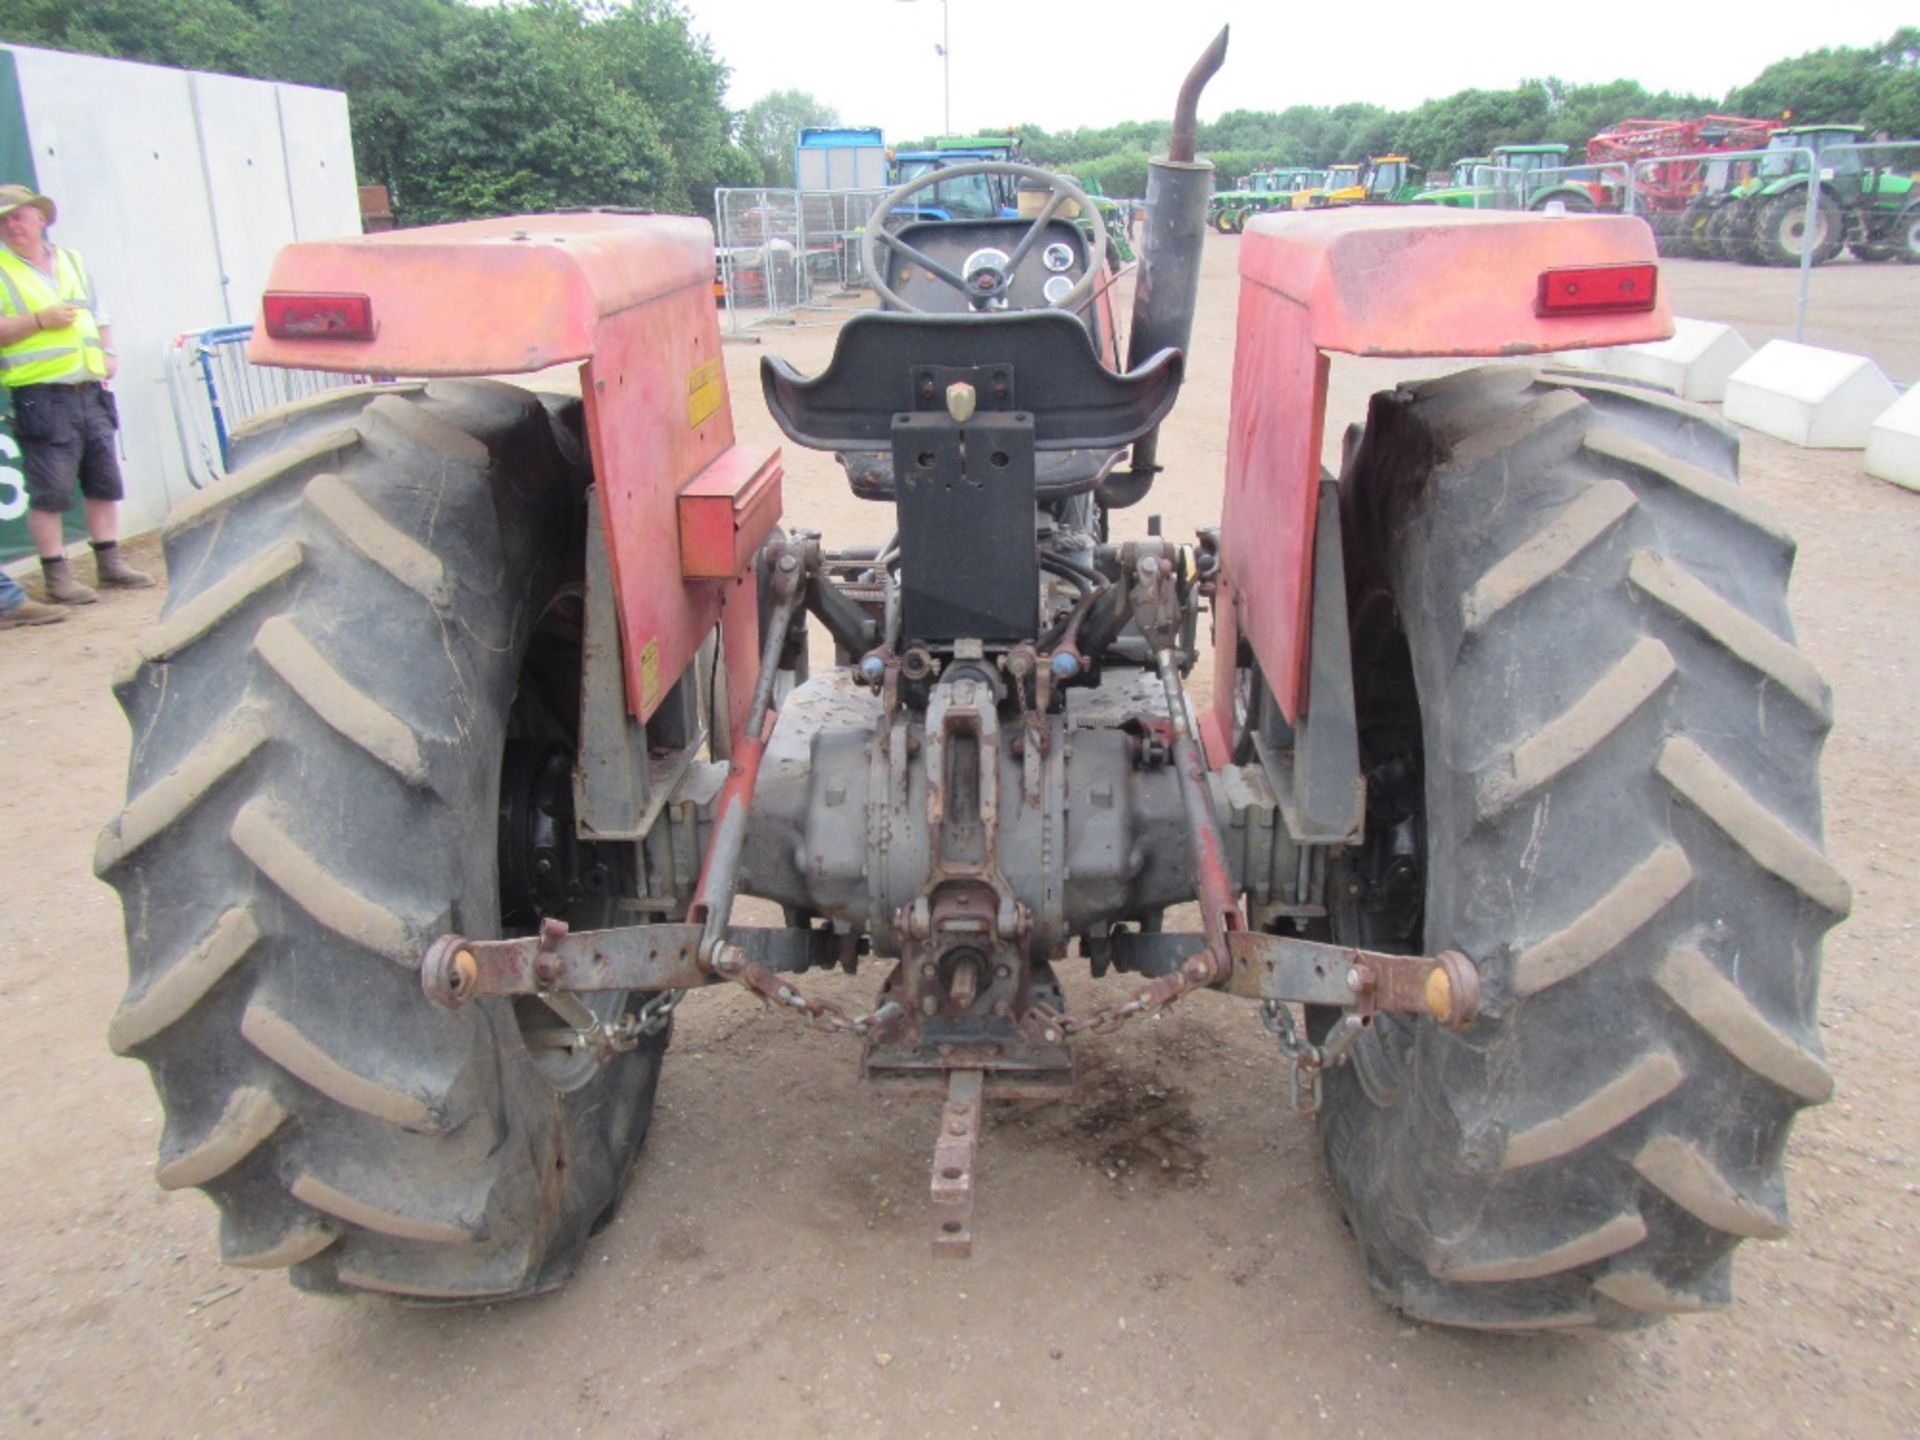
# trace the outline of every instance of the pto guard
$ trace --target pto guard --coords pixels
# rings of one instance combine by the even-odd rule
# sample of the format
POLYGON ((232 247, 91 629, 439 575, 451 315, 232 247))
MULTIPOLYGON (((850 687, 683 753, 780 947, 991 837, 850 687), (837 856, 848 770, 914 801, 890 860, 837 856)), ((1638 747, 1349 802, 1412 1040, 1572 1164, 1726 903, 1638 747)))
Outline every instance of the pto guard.
POLYGON ((716 623, 723 623, 736 730, 753 687, 759 647, 751 556, 780 514, 778 451, 736 448, 712 295, 712 232, 706 222, 689 217, 584 214, 493 219, 288 246, 270 272, 269 292, 367 295, 372 303, 375 339, 274 339, 259 322, 248 355, 255 364, 406 377, 527 374, 579 362, 588 438, 618 601, 628 709, 643 722, 654 713, 716 623), (716 576, 715 556, 748 557, 739 568, 716 576), (683 555, 682 536, 698 541, 683 555))
POLYGON ((1330 351, 1364 357, 1469 356, 1508 357, 1666 339, 1674 327, 1663 295, 1640 312, 1538 316, 1541 274, 1569 268, 1654 263, 1657 256, 1649 227, 1634 217, 1519 214, 1420 207, 1355 208, 1264 215, 1249 222, 1240 245, 1241 281, 1227 476, 1221 523, 1222 572, 1216 608, 1214 710, 1205 721, 1209 753, 1216 765, 1227 757, 1242 640, 1246 642, 1287 721, 1298 724, 1308 701, 1305 685, 1312 588, 1312 560, 1330 351))

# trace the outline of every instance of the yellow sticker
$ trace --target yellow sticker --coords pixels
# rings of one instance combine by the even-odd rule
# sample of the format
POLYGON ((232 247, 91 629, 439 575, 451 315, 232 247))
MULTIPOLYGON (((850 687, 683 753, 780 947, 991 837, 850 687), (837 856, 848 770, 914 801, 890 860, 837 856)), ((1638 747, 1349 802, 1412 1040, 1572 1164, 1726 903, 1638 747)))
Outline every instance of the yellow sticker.
POLYGON ((642 711, 650 711, 660 694, 660 645, 657 637, 648 641, 640 653, 641 704, 642 711))
POLYGON ((695 369, 688 377, 688 412, 690 429, 697 427, 721 408, 725 399, 723 362, 716 358, 695 369))

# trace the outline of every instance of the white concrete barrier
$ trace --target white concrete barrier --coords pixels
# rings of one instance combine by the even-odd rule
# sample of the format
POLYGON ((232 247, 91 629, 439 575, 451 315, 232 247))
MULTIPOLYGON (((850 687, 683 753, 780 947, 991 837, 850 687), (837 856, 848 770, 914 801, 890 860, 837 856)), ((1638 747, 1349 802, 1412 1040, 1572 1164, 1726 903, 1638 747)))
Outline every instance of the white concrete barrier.
POLYGON ((1912 490, 1920 490, 1920 385, 1916 385, 1872 423, 1864 458, 1865 467, 1870 474, 1912 490))
POLYGON ((1899 398, 1892 384, 1873 362, 1863 357, 1775 339, 1737 369, 1727 382, 1723 413, 1727 420, 1803 447, 1860 449, 1867 445, 1869 426, 1899 398))
POLYGON ((1675 334, 1670 340, 1566 353, 1556 359, 1561 363, 1614 375, 1656 387, 1690 401, 1718 404, 1724 397, 1727 380, 1754 352, 1739 334, 1725 324, 1675 317, 1675 334))

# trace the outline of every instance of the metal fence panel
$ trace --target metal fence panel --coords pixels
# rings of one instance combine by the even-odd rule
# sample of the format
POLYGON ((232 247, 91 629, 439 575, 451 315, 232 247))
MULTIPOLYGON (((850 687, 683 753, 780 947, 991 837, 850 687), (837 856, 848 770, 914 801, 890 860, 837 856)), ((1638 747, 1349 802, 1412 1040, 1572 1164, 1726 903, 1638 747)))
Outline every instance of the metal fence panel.
POLYGON ((847 294, 865 286, 860 243, 868 215, 885 190, 806 191, 757 187, 715 190, 716 272, 731 334, 768 322, 792 323, 797 312, 822 306, 833 296, 847 294))
POLYGON ((799 305, 802 281, 799 191, 762 188, 722 189, 716 191, 717 248, 716 263, 731 331, 736 332, 790 313, 799 305))
POLYGON ((254 328, 250 325, 230 325, 182 333, 167 345, 164 358, 167 387, 189 481, 200 489, 224 476, 228 468, 231 433, 245 420, 268 409, 334 388, 360 383, 368 377, 336 373, 255 366, 246 360, 245 350, 254 328))
MULTIPOLYGON (((1632 170, 1651 173, 1655 167, 1669 167, 1669 172, 1687 162, 1700 162, 1701 183, 1714 174, 1715 161, 1724 166, 1727 177, 1738 178, 1743 168, 1757 167, 1763 162, 1778 167, 1781 175, 1810 172, 1818 163, 1816 152, 1808 147, 1768 148, 1737 151, 1713 151, 1674 156, 1649 157, 1633 163, 1632 170)), ((1691 197, 1669 192, 1656 201, 1654 197, 1663 193, 1653 185, 1641 187, 1639 192, 1649 197, 1639 212, 1654 229, 1657 241, 1668 223, 1658 206, 1670 206, 1676 198, 1687 204, 1691 197)), ((1801 261, 1793 338, 1797 341, 1804 339, 1812 263, 1812 246, 1801 261)), ((1804 213, 1809 230, 1814 222, 1817 190, 1809 185, 1804 213)))

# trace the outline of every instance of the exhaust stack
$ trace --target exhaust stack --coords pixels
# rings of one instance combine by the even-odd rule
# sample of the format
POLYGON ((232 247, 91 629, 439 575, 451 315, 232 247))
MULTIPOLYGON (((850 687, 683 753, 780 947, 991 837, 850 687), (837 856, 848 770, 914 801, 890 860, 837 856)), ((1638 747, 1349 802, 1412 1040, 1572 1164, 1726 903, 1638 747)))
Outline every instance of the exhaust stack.
MULTIPOLYGON (((1133 369, 1163 348, 1188 348, 1196 304, 1207 200, 1213 192, 1213 164, 1195 161, 1197 106, 1203 88, 1224 62, 1230 28, 1224 27, 1188 73, 1178 96, 1168 156, 1150 162, 1147 224, 1137 276, 1127 362, 1133 369)), ((1129 470, 1112 473, 1100 487, 1099 498, 1108 508, 1126 508, 1145 496, 1157 471, 1157 428, 1134 442, 1129 470)))

